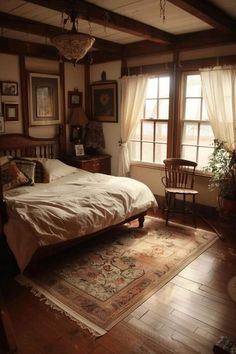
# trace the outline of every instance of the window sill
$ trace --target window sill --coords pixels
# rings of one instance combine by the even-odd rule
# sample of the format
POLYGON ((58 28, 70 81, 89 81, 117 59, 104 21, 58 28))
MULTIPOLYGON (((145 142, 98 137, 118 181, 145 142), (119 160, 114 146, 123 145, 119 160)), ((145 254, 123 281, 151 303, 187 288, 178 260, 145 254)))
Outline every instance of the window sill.
MULTIPOLYGON (((131 164, 131 166, 146 168, 159 170, 164 171, 164 164, 156 163, 145 162, 139 161, 132 161, 131 164)), ((207 172, 200 170, 196 170, 195 173, 196 176, 198 176, 206 178, 211 178, 212 176, 213 175, 209 172, 207 172)))

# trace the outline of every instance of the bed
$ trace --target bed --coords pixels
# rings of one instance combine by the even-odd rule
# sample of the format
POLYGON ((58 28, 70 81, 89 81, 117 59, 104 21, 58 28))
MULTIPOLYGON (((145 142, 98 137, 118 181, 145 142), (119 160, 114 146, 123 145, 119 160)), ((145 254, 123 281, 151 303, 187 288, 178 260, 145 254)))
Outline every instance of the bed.
POLYGON ((0 149, 1 161, 1 216, 3 227, 3 233, 21 271, 43 258, 67 247, 70 247, 81 240, 98 234, 110 228, 137 218, 139 219, 139 226, 142 227, 147 210, 157 206, 155 198, 149 188, 141 182, 125 177, 116 177, 103 174, 89 172, 66 165, 58 159, 58 144, 56 139, 40 139, 28 137, 18 134, 9 134, 0 137, 0 149), (29 173, 23 173, 23 183, 6 189, 6 182, 3 177, 5 169, 9 170, 9 164, 21 168, 24 164, 34 166, 35 174, 36 165, 43 169, 44 174, 43 181, 38 180, 32 181, 29 173), (24 184, 24 176, 28 178, 28 182, 24 184))

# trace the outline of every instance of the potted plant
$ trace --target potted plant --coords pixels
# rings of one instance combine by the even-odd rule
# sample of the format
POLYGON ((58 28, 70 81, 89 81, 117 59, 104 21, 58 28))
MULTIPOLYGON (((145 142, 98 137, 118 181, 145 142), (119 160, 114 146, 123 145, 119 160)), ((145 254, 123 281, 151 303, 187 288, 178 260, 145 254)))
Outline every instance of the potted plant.
POLYGON ((210 155, 208 164, 206 169, 212 173, 209 183, 209 190, 213 190, 218 188, 218 199, 220 208, 226 213, 236 212, 236 154, 235 150, 231 151, 226 149, 224 142, 215 139, 213 153, 210 155))

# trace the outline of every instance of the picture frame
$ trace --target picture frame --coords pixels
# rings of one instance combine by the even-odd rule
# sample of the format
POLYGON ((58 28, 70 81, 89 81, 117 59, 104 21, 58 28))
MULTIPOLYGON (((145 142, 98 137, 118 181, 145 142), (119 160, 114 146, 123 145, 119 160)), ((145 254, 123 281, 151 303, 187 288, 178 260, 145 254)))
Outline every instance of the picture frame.
POLYGON ((105 122, 118 122, 117 105, 117 81, 108 81, 106 82, 97 82, 91 85, 91 107, 92 115, 93 119, 98 121, 105 122))
POLYGON ((75 90, 73 91, 68 91, 68 108, 72 108, 78 106, 82 106, 82 92, 77 91, 79 90, 75 90))
POLYGON ((52 125, 56 125, 61 123, 61 114, 60 91, 60 75, 53 75, 37 73, 29 73, 29 118, 30 126, 52 125))
POLYGON ((1 95, 4 96, 18 96, 18 83, 13 81, 1 81, 1 95))
POLYGON ((83 156, 85 155, 84 148, 83 144, 76 144, 75 147, 75 155, 78 156, 83 156))
POLYGON ((4 119, 3 115, 0 115, 0 134, 3 133, 4 133, 5 129, 4 119))
POLYGON ((18 104, 11 104, 6 103, 5 106, 5 110, 4 108, 5 114, 5 121, 18 121, 19 117, 18 119, 18 104))

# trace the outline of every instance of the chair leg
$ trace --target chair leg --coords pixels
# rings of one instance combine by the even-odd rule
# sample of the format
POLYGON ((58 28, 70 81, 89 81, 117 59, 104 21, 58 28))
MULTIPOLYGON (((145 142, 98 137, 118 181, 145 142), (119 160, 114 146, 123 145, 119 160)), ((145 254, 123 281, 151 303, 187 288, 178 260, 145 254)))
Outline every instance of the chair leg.
POLYGON ((195 202, 195 195, 193 195, 192 211, 193 219, 194 227, 197 228, 196 217, 195 202))
POLYGON ((166 226, 168 226, 169 213, 171 205, 171 193, 167 193, 167 204, 166 219, 166 226))

